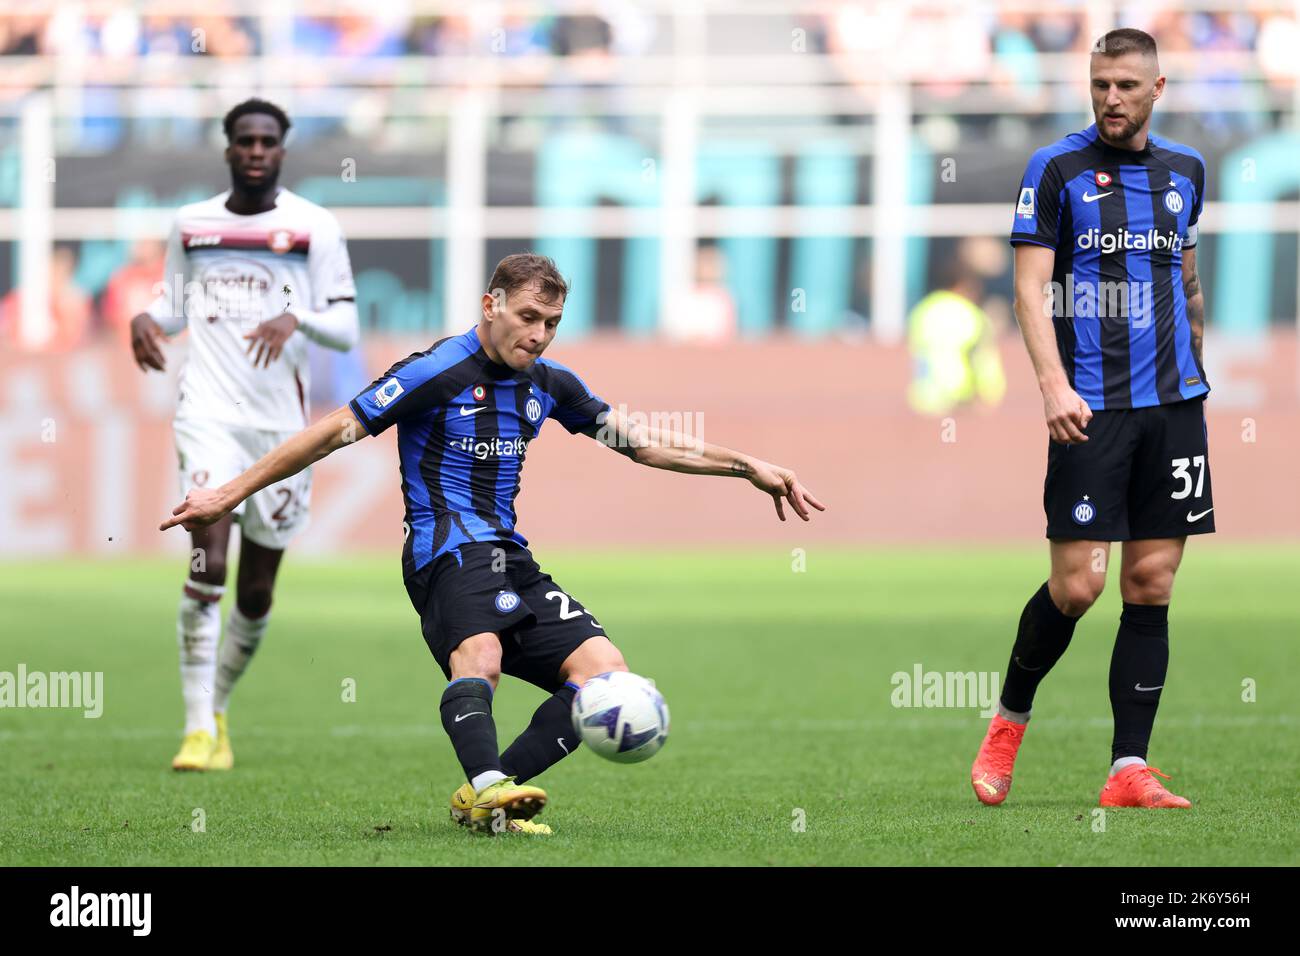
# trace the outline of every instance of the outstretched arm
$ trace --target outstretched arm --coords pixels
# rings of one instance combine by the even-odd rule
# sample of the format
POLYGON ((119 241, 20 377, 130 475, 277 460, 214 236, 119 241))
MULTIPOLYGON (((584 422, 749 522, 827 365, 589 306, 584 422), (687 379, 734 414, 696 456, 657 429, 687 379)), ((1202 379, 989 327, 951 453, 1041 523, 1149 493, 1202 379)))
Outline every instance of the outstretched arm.
POLYGON ((301 471, 332 452, 365 436, 366 432, 349 407, 343 406, 279 445, 242 474, 216 489, 193 488, 188 492, 184 501, 173 510, 173 517, 161 524, 161 531, 181 524, 188 531, 215 523, 256 492, 301 471))
POLYGON ((826 508, 798 480, 793 471, 733 450, 672 431, 656 428, 630 421, 612 406, 602 424, 589 430, 587 434, 623 455, 642 465, 690 474, 742 477, 773 497, 778 517, 784 522, 783 500, 788 502, 796 514, 805 521, 810 520, 809 506, 823 512, 826 508))

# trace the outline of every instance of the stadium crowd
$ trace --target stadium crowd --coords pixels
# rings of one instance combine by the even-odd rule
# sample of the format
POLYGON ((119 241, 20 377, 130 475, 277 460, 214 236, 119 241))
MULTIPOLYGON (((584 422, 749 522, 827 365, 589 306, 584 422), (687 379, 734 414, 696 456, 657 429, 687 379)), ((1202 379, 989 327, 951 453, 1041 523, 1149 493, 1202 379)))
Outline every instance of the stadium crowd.
MULTIPOLYGON (((327 91, 334 80, 332 61, 366 78, 370 116, 386 116, 386 98, 414 88, 410 64, 429 59, 496 54, 510 83, 554 90, 619 84, 620 57, 672 52, 676 27, 666 6, 597 2, 562 15, 520 15, 501 3, 447 15, 427 15, 405 3, 385 4, 378 14, 357 2, 349 15, 276 18, 205 13, 192 17, 149 12, 149 6, 61 5, 17 0, 0 13, 0 56, 5 56, 5 82, 0 87, 0 125, 32 89, 55 80, 80 88, 81 116, 60 125, 58 149, 94 155, 137 146, 165 151, 200 148, 220 140, 211 102, 234 100, 256 86, 259 57, 295 56, 302 87, 327 91), (229 67, 206 73, 174 68, 178 57, 222 60, 229 67), (152 99, 148 110, 121 109, 123 95, 152 99)), ((945 10, 844 0, 809 14, 769 15, 707 14, 705 54, 769 54, 797 33, 801 49, 826 56, 829 83, 870 84, 890 37, 907 36, 906 44, 895 44, 921 95, 932 99, 991 96, 1018 100, 1017 115, 1075 119, 1081 113, 1077 89, 1053 86, 1047 66, 1052 54, 1084 54, 1091 41, 1084 3, 1037 11, 996 6, 945 10)), ((1234 94, 1260 99, 1262 87, 1294 88, 1300 30, 1294 6, 1251 2, 1227 11, 1181 9, 1161 3, 1118 5, 1122 20, 1151 31, 1164 54, 1225 52, 1190 83, 1215 88, 1203 101, 1222 103, 1234 94)), ((78 247, 60 244, 55 253, 51 309, 59 331, 49 348, 73 349, 93 335, 120 332, 162 272, 161 251, 157 242, 122 243, 121 267, 92 292, 76 288, 78 247)), ((722 337, 735 327, 734 307, 717 276, 727 269, 717 249, 701 247, 695 300, 708 306, 722 337)), ((1257 132, 1274 121, 1262 101, 1258 107, 1198 114, 1200 131, 1223 141, 1257 132)), ((347 115, 319 116, 295 112, 294 146, 352 132, 347 115)), ((0 289, 0 342, 13 340, 18 291, 0 289)), ((997 121, 993 114, 959 118, 967 127, 997 121)))

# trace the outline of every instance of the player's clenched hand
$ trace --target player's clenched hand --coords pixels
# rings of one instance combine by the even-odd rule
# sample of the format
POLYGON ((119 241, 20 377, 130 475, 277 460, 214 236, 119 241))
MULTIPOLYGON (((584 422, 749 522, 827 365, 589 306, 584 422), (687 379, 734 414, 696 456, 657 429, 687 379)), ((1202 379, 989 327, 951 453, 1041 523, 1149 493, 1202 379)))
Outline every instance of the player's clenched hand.
POLYGON ((146 371, 150 368, 161 371, 165 370, 165 359, 161 344, 164 334, 160 326, 146 313, 140 313, 133 318, 130 325, 130 338, 134 358, 141 370, 146 371))
POLYGON ((1046 423, 1053 440, 1065 444, 1075 444, 1088 441, 1088 436, 1084 433, 1093 416, 1092 412, 1086 401, 1081 398, 1074 389, 1065 385, 1055 388, 1045 388, 1043 392, 1046 423))
POLYGON ((187 531, 213 524, 229 513, 230 508, 225 505, 219 492, 214 489, 193 488, 188 492, 184 501, 173 510, 173 517, 160 524, 160 532, 181 524, 187 531))
POLYGON ((280 355, 285 344, 298 326, 298 319, 290 313, 284 313, 274 318, 263 322, 252 332, 244 336, 249 342, 248 349, 254 368, 259 366, 266 367, 280 355))
POLYGON ((808 505, 822 512, 826 507, 812 495, 798 480, 794 472, 785 468, 760 461, 751 460, 748 464, 747 478, 759 489, 772 495, 778 516, 782 521, 786 520, 783 507, 783 500, 788 502, 796 514, 805 521, 811 520, 808 505))

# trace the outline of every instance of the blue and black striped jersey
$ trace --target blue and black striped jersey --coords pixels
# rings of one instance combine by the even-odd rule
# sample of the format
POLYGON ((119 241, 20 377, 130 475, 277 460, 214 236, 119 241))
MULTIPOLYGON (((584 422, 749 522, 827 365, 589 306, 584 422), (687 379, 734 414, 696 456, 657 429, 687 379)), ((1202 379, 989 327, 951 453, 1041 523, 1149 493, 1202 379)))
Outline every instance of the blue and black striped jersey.
POLYGON ((404 575, 410 576, 444 553, 452 553, 460 560, 459 546, 471 541, 500 540, 528 544, 516 530, 515 504, 526 449, 547 417, 556 419, 572 434, 601 425, 609 406, 591 392, 577 375, 561 364, 539 357, 525 373, 492 361, 484 352, 474 327, 467 332, 444 340, 395 364, 352 400, 349 406, 370 435, 376 435, 396 423, 407 529, 403 558, 404 575))
POLYGON ((1183 401, 1209 392, 1206 377, 1193 352, 1182 273, 1182 250, 1195 247, 1205 191, 1205 163, 1196 150, 1150 134, 1143 151, 1120 149, 1101 140, 1094 125, 1033 153, 1020 185, 1010 243, 1036 243, 1055 250, 1052 305, 1058 349, 1071 385, 1093 410, 1145 407, 1183 401))

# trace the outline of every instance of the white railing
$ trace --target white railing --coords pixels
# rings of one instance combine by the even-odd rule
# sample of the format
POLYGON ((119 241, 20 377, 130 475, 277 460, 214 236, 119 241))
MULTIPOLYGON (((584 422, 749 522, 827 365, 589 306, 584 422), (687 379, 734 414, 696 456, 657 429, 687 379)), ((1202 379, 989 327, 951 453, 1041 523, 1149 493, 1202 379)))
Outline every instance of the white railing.
MULTIPOLYGON (((292 16, 355 13, 350 5, 311 0, 274 4, 252 0, 226 0, 219 12, 256 18, 264 42, 261 55, 238 60, 185 56, 168 60, 177 75, 198 90, 197 109, 216 117, 230 106, 232 88, 269 97, 294 112, 342 115, 354 100, 391 86, 386 115, 444 118, 448 207, 337 208, 350 237, 446 240, 445 316, 454 316, 477 295, 487 239, 580 232, 598 238, 654 234, 661 242, 661 302, 679 301, 691 280, 692 255, 699 235, 861 235, 873 239, 872 328, 880 342, 897 342, 903 335, 905 242, 909 236, 1004 235, 1011 216, 1005 203, 907 206, 908 162, 902 149, 873 149, 873 206, 703 208, 694 204, 694 158, 707 117, 869 116, 875 142, 905 142, 915 115, 1057 112, 1056 99, 1026 96, 975 78, 963 97, 940 101, 924 93, 926 74, 884 54, 876 70, 845 73, 841 56, 799 52, 793 33, 790 53, 710 55, 710 18, 741 16, 758 20, 833 15, 843 3, 721 0, 639 0, 636 10, 665 17, 669 34, 666 53, 610 58, 611 89, 617 91, 617 114, 658 117, 658 160, 663 202, 658 208, 547 209, 486 206, 487 135, 495 118, 555 106, 555 92, 537 86, 567 74, 564 57, 508 59, 497 55, 347 59, 299 57, 292 51, 292 16), (300 82, 305 66, 331 85, 314 90, 300 82)), ((121 87, 121 116, 175 115, 166 104, 131 95, 150 80, 142 59, 4 57, 0 88, 40 88, 0 108, 19 116, 22 206, 0 212, 0 239, 20 243, 19 281, 24 291, 19 340, 36 348, 52 334, 47 295, 52 241, 165 236, 171 210, 57 209, 53 206, 54 119, 78 117, 86 83, 121 87)), ((1300 113, 1300 82, 1263 73, 1255 53, 1163 53, 1160 62, 1171 82, 1160 113, 1203 111, 1209 104, 1180 84, 1232 68, 1294 126, 1300 113)), ((1300 232, 1300 203, 1210 207, 1202 231, 1209 233, 1245 228, 1300 232)), ((603 13, 608 5, 590 0, 560 4, 505 0, 471 6, 475 29, 486 45, 505 14, 603 13)), ((1082 54, 1043 54, 1037 60, 1047 89, 1077 93, 1080 128, 1090 123, 1082 54)), ((1271 3, 1184 0, 1181 10, 1275 10, 1300 20, 1300 0, 1271 3)), ((1092 0, 1082 5, 1088 36, 1099 36, 1117 23, 1121 3, 1092 0)), ((139 14, 208 15, 212 5, 186 0, 138 4, 139 14)), ((408 0, 410 15, 464 13, 465 2, 408 0)), ((565 108, 579 114, 605 102, 609 89, 565 94, 565 108)), ((97 16, 122 7, 106 0, 54 5, 97 16)), ((1041 12, 1044 3, 1004 2, 987 9, 1041 12)), ((965 10, 966 4, 911 4, 911 10, 965 10)), ((1227 101, 1212 104, 1216 112, 1259 108, 1227 101)), ((898 9, 900 4, 880 2, 872 10, 898 9)), ((769 27, 796 31, 784 21, 769 27)))

